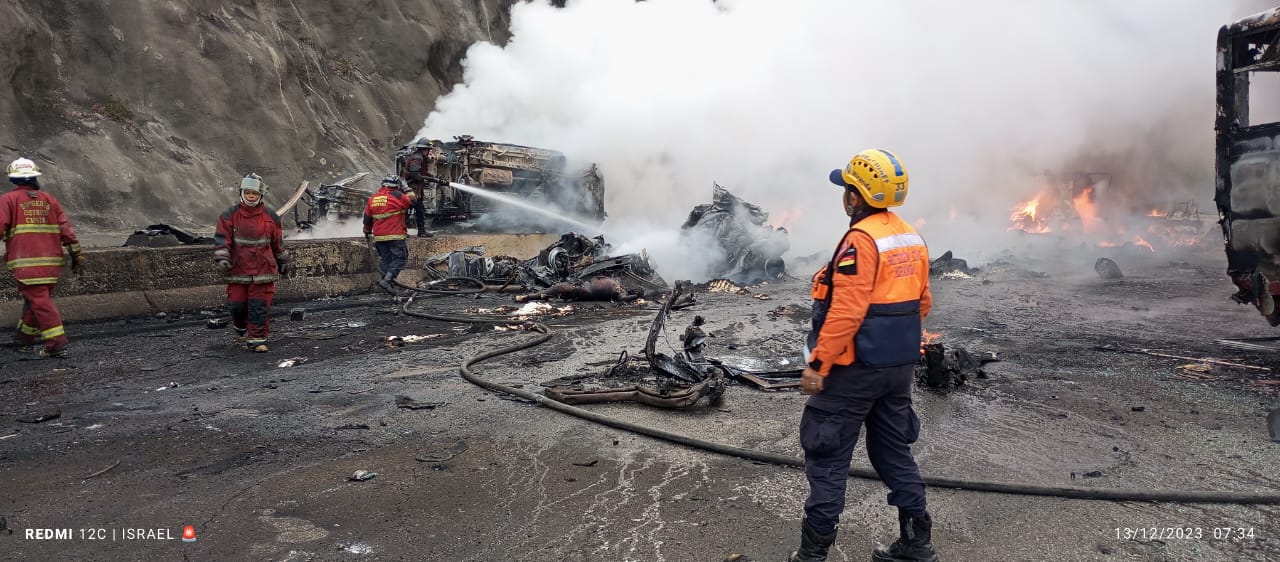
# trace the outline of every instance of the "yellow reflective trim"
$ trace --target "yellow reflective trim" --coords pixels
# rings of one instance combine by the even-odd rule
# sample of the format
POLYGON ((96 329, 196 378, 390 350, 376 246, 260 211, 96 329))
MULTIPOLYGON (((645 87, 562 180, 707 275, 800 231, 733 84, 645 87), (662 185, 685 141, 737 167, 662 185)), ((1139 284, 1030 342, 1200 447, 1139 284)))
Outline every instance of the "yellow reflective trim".
POLYGON ((58 282, 58 277, 42 277, 38 278, 18 279, 18 282, 25 285, 53 284, 58 282))
POLYGON ((61 230, 58 225, 24 224, 16 225, 10 230, 10 235, 13 235, 27 233, 45 233, 60 234, 61 230))
POLYGON ((375 220, 379 220, 389 218, 403 213, 405 211, 401 210, 402 211, 397 211, 388 213, 384 213, 372 215, 375 220))
POLYGON ((27 325, 19 319, 17 328, 23 335, 32 336, 37 336, 41 334, 40 329, 36 327, 27 325))
POLYGON ((81 248, 79 244, 78 243, 74 243, 69 245, 68 246, 69 251, 73 253, 80 252, 81 248))
POLYGON ((43 339, 49 339, 54 338, 65 335, 64 326, 60 325, 46 330, 41 331, 40 334, 43 339))
POLYGON ((235 244, 247 246, 259 246, 271 244, 271 238, 257 238, 253 239, 236 237, 232 239, 235 244))
POLYGON ((407 234, 395 234, 393 235, 389 235, 375 236, 373 241, 377 242, 397 240, 403 240, 408 238, 407 234))
POLYGON ((7 261, 6 265, 9 269, 13 269, 25 267, 36 267, 59 266, 63 266, 63 259, 60 255, 59 257, 44 257, 22 258, 7 261))

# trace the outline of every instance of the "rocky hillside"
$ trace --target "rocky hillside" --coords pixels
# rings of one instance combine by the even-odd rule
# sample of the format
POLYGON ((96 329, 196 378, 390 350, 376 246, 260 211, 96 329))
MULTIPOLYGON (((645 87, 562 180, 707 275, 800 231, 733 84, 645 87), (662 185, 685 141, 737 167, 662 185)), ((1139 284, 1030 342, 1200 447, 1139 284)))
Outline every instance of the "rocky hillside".
POLYGON ((233 187, 241 175, 254 170, 273 188, 268 200, 280 203, 302 180, 325 181, 362 171, 378 174, 389 172, 392 150, 412 138, 437 98, 462 79, 461 59, 474 41, 506 42, 511 0, 117 0, 97 2, 70 0, 0 2, 0 157, 5 163, 22 154, 35 159, 45 172, 45 187, 59 197, 81 229, 128 230, 156 221, 189 227, 207 226, 234 197, 233 187))

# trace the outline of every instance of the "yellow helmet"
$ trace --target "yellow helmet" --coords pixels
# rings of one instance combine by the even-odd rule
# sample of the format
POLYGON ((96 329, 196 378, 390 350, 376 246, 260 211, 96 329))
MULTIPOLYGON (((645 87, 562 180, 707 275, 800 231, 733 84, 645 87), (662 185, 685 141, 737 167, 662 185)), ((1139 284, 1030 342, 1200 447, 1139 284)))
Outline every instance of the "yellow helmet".
POLYGON ((20 157, 9 164, 7 168, 7 174, 9 178, 16 179, 32 178, 42 175, 38 167, 34 162, 29 159, 20 157))
POLYGON ((831 182, 850 190, 857 189, 869 206, 882 209, 902 205, 905 201, 908 190, 908 174, 906 169, 894 154, 882 149, 869 149, 856 154, 843 169, 832 170, 829 177, 831 182))

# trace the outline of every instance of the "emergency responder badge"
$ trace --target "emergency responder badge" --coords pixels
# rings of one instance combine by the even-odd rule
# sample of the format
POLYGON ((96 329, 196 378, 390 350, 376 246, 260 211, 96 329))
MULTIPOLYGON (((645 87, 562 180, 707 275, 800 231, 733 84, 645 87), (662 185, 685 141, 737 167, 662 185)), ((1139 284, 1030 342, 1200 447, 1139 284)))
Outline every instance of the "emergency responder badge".
POLYGON ((836 260, 836 272, 842 274, 852 275, 857 273, 856 256, 856 248, 850 247, 836 260))

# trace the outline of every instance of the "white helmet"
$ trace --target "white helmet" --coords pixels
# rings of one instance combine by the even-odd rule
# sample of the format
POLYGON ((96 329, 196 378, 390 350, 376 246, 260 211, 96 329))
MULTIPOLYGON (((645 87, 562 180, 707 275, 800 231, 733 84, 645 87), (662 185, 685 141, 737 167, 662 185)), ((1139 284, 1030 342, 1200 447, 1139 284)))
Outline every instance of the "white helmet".
POLYGON ((18 158, 9 164, 7 171, 8 177, 13 179, 32 178, 42 175, 38 167, 32 160, 25 158, 18 158))
POLYGON ((250 203, 244 199, 244 192, 248 191, 257 192, 261 196, 264 196, 267 188, 261 177, 255 173, 250 173, 242 178, 239 189, 241 200, 245 205, 252 206, 256 206, 262 203, 261 197, 257 201, 250 203))

